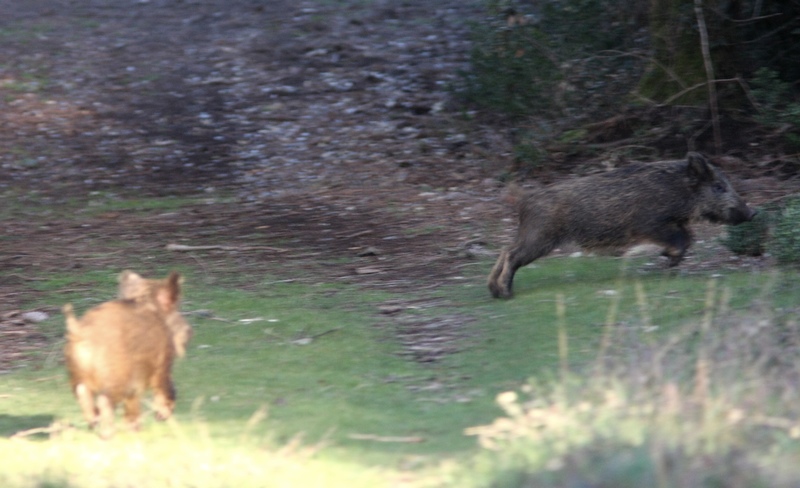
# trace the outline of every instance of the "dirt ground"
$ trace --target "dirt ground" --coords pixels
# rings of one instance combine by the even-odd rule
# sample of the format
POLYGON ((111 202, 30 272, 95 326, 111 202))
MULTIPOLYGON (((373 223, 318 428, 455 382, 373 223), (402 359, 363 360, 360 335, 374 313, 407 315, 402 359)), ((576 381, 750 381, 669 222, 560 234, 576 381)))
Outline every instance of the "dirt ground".
MULTIPOLYGON (((239 286, 259 286, 265 275, 297 279, 336 280, 398 290, 435 288, 470 271, 510 238, 513 222, 497 178, 510 164, 511 148, 504 129, 464 116, 447 89, 466 65, 469 21, 484 14, 472 2, 411 0, 341 1, 231 0, 0 0, 0 192, 16 200, 2 203, 14 212, 0 212, 0 271, 0 369, 7 368, 47 341, 22 316, 22 305, 37 295, 31 285, 42 273, 104 269, 114 272, 147 262, 200 265, 211 284, 215 276, 240 276, 239 286), (142 214, 128 209, 63 219, 57 213, 25 212, 27 202, 50 203, 54 209, 77 198, 104 199, 110 194, 152 196, 205 195, 208 202, 161 213, 142 214), (224 247, 193 252, 167 251, 166 244, 224 247)), ((764 201, 786 191, 778 181, 750 181, 750 197, 764 201)), ((712 265, 731 264, 730 256, 713 252, 712 265)))

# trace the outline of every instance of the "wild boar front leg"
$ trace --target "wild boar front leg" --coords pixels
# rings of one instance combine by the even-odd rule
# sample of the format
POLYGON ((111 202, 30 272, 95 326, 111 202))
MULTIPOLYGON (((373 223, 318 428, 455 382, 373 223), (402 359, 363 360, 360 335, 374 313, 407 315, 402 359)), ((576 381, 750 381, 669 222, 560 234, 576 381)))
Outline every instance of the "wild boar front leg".
POLYGON ((685 226, 678 224, 673 224, 660 229, 654 240, 663 247, 662 255, 668 258, 668 267, 676 267, 683 259, 687 251, 691 244, 692 237, 690 232, 685 226))

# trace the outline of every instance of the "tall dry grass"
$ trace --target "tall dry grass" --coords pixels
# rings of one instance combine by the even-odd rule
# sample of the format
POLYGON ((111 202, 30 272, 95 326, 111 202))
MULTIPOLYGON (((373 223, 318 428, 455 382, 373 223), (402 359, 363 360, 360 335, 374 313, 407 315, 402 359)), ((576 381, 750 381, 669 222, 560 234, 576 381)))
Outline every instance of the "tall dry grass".
POLYGON ((781 276, 776 274, 747 309, 732 310, 729 291, 712 279, 707 286, 703 315, 670 335, 653 333, 655 326, 648 312, 650 301, 641 285, 634 286, 639 313, 637 324, 618 323, 619 295, 613 295, 595 363, 579 372, 569 370, 567 338, 569 315, 560 298, 556 300, 562 373, 552 381, 533 381, 518 392, 511 391, 498 394, 497 402, 506 414, 490 424, 466 429, 490 452, 478 462, 469 482, 472 486, 603 487, 800 486, 800 332, 798 308, 775 308, 773 296, 781 285, 781 276))

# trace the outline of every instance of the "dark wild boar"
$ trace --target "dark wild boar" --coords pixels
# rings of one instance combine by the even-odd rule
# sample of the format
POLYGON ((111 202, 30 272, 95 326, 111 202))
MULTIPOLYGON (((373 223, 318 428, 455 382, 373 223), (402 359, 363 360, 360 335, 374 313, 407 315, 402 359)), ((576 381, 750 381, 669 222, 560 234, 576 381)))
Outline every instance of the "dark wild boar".
POLYGON ((669 266, 676 266, 681 262, 693 239, 688 223, 698 220, 707 220, 715 223, 738 224, 752 219, 755 213, 736 192, 723 172, 709 163, 703 155, 689 152, 685 160, 631 165, 606 173, 575 179, 528 192, 520 196, 517 203, 519 226, 514 242, 502 251, 488 279, 489 290, 495 298, 511 296, 514 275, 518 269, 547 254, 562 243, 573 242, 586 249, 622 249, 638 243, 648 242, 663 246, 663 255, 669 258, 669 266))
POLYGON ((162 420, 170 416, 174 407, 176 394, 171 377, 171 370, 176 351, 172 332, 167 321, 177 313, 180 296, 180 274, 173 273, 152 290, 152 302, 123 299, 106 302, 87 311, 81 319, 76 318, 71 304, 64 305, 63 311, 66 317, 67 337, 65 356, 73 391, 90 426, 94 428, 99 422, 101 435, 110 435, 113 429, 114 409, 123 402, 126 420, 135 428, 139 427, 141 408, 141 398, 146 391, 153 390, 155 417, 162 420))

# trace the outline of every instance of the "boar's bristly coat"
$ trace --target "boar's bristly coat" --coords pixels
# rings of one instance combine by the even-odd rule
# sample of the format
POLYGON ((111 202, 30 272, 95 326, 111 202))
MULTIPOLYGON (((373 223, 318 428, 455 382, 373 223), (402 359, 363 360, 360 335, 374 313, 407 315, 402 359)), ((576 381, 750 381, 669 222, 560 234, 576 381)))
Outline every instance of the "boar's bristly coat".
POLYGON ((141 410, 141 397, 149 390, 153 391, 155 416, 163 420, 170 416, 174 407, 176 394, 171 377, 171 369, 177 350, 169 320, 175 320, 180 296, 180 274, 173 273, 152 289, 152 302, 132 299, 120 299, 106 302, 89 310, 79 320, 74 314, 72 305, 68 304, 62 308, 66 318, 67 340, 64 351, 72 388, 85 417, 92 428, 99 423, 101 435, 110 435, 113 429, 114 410, 119 403, 123 403, 126 419, 134 428, 138 428, 141 410))
POLYGON ((684 160, 631 165, 605 173, 571 180, 528 192, 520 196, 517 203, 519 224, 515 241, 502 251, 488 279, 489 292, 495 297, 511 297, 514 274, 518 269, 551 252, 554 248, 567 242, 573 242, 586 249, 621 249, 638 243, 649 242, 662 246, 670 266, 679 265, 691 243, 692 235, 688 226, 691 221, 702 220, 735 225, 752 219, 755 213, 737 193, 724 173, 713 165, 701 154, 689 152, 684 160))

